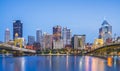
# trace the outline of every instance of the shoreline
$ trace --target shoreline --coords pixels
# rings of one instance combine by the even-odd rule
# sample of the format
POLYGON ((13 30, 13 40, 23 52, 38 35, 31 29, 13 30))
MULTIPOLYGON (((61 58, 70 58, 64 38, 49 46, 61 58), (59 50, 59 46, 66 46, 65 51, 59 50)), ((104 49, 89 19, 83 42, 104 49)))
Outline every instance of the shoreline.
MULTIPOLYGON (((74 54, 37 54, 31 55, 27 54, 29 55, 20 55, 23 56, 88 56, 95 57, 103 59, 107 59, 109 57, 113 57, 115 56, 120 57, 117 55, 113 55, 109 56, 103 55, 97 56, 99 55, 86 55, 74 54)), ((18 56, 8 55, 0 54, 0 57, 10 57, 8 56, 13 57, 11 56, 16 57, 20 57, 18 56)))
POLYGON ((72 54, 35 54, 38 56, 45 56, 43 55, 50 56, 54 56, 54 55, 58 56, 61 55, 59 56, 66 55, 72 56, 70 55, 79 56, 84 56, 84 55, 72 54))

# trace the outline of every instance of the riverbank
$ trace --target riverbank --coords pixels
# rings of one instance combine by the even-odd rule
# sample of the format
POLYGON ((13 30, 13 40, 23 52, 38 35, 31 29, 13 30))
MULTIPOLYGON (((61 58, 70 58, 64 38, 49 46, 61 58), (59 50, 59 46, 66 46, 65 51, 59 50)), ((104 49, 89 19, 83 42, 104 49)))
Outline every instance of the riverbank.
POLYGON ((99 55, 90 55, 88 56, 95 57, 103 59, 106 59, 106 61, 108 57, 113 57, 111 58, 118 56, 116 57, 120 57, 117 55, 113 55, 115 56, 111 55, 108 56, 102 55, 97 56, 99 55))
POLYGON ((44 55, 42 56, 46 55, 47 56, 54 56, 54 55, 58 56, 61 55, 59 56, 64 55, 69 55, 69 56, 73 55, 78 56, 83 56, 79 54, 62 54, 56 53, 58 54, 35 54, 38 56, 44 55))
POLYGON ((94 55, 90 55, 88 56, 95 57, 103 59, 107 59, 108 56, 102 55, 103 56, 94 55))

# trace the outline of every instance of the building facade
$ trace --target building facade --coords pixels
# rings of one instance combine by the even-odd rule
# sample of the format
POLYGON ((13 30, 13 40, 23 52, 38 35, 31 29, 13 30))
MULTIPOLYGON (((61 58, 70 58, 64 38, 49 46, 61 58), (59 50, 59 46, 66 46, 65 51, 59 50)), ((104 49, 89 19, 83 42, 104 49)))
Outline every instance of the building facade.
POLYGON ((53 36, 49 34, 44 34, 43 37, 43 48, 46 49, 52 49, 52 43, 53 39, 52 41, 53 37, 53 36))
POLYGON ((57 26, 59 25, 53 27, 53 40, 57 41, 60 40, 61 40, 61 28, 62 30, 61 26, 57 26))
POLYGON ((33 48, 36 50, 41 50, 42 48, 41 49, 41 44, 37 42, 36 41, 33 45, 33 48))
POLYGON ((5 42, 9 42, 10 40, 10 30, 7 28, 5 31, 5 42))
POLYGON ((61 40, 57 41, 53 40, 53 49, 62 49, 63 47, 63 40, 61 40))
POLYGON ((35 37, 33 36, 28 36, 28 45, 33 45, 33 44, 35 41, 35 37))
POLYGON ((20 39, 21 37, 22 39, 23 33, 23 22, 22 24, 20 20, 15 20, 17 21, 13 22, 13 41, 15 38, 16 33, 20 39))
POLYGON ((120 43, 120 37, 119 35, 115 41, 115 43, 120 43))
POLYGON ((104 44, 103 39, 95 39, 93 46, 93 49, 97 48, 101 46, 103 46, 103 42, 104 44))
POLYGON ((73 40, 74 44, 72 45, 74 45, 74 49, 84 49, 85 47, 85 37, 87 36, 83 35, 74 35, 73 40))
POLYGON ((64 45, 64 47, 67 45, 71 45, 71 30, 67 28, 63 28, 62 31, 62 37, 64 45))
POLYGON ((103 39, 104 43, 107 43, 112 42, 112 26, 105 20, 104 20, 100 29, 99 30, 99 39, 103 39))
POLYGON ((36 42, 42 44, 42 30, 37 30, 36 33, 36 42))

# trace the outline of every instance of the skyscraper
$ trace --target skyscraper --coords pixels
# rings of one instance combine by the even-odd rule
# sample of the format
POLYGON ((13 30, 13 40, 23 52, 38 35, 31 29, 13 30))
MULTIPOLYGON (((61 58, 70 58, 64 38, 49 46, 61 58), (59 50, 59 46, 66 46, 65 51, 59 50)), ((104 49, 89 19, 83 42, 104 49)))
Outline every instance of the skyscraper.
POLYGON ((74 44, 74 49, 84 49, 85 47, 85 35, 74 35, 74 37, 73 38, 75 39, 73 39, 74 43, 73 46, 74 44))
POLYGON ((33 45, 33 44, 35 41, 35 37, 33 36, 28 36, 28 45, 33 45))
POLYGON ((6 27, 5 34, 5 42, 8 42, 10 39, 10 30, 7 28, 6 27))
POLYGON ((71 30, 66 27, 67 28, 63 28, 62 31, 62 38, 64 43, 64 47, 66 45, 70 45, 71 43, 71 30))
POLYGON ((43 36, 43 48, 46 49, 52 49, 52 35, 45 33, 43 36))
POLYGON ((22 27, 23 22, 22 24, 20 20, 15 20, 17 21, 13 22, 13 38, 14 40, 16 35, 18 36, 16 37, 22 38, 23 34, 23 25, 22 27))
POLYGON ((42 44, 42 31, 41 30, 37 30, 36 33, 36 42, 42 44))
POLYGON ((63 48, 63 40, 61 38, 62 34, 61 33, 61 28, 62 30, 61 26, 57 26, 59 25, 53 27, 53 49, 59 49, 63 48))
POLYGON ((105 20, 104 20, 100 29, 99 30, 99 39, 103 39, 104 41, 104 43, 109 42, 113 41, 112 40, 112 26, 105 20))
POLYGON ((61 40, 61 26, 57 26, 59 25, 53 27, 53 40, 57 41, 60 40, 61 40))

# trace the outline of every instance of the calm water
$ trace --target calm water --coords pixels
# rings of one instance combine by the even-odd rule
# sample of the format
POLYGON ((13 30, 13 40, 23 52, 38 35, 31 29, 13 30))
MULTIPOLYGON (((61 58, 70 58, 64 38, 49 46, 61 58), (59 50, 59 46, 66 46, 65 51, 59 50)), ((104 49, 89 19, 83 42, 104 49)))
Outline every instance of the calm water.
POLYGON ((116 57, 110 58, 110 57, 106 60, 107 59, 102 59, 94 57, 86 56, 25 56, 23 57, 0 57, 0 71, 120 71, 120 57, 116 57))

